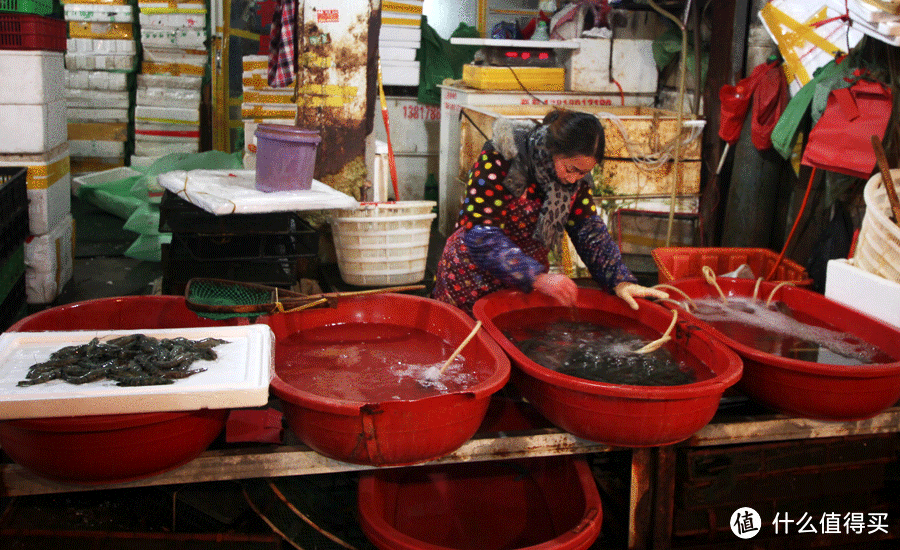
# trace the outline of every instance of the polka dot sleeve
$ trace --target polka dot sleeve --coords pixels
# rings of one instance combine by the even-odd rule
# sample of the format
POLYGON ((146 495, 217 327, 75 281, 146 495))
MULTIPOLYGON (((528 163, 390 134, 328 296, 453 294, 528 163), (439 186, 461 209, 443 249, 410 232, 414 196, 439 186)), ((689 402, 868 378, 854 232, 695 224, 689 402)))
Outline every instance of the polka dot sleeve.
POLYGON ((481 225, 503 228, 503 221, 507 213, 508 205, 514 198, 502 183, 507 174, 509 162, 505 159, 495 150, 488 146, 481 153, 469 174, 465 195, 460 213, 458 225, 467 229, 481 225))

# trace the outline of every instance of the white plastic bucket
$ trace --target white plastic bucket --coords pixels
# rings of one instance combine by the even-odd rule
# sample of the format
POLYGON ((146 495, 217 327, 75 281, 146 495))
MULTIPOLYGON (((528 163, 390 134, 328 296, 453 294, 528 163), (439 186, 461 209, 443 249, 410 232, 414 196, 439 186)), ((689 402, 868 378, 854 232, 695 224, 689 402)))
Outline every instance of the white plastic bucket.
POLYGON ((348 284, 360 286, 383 286, 409 284, 421 281, 424 276, 432 222, 437 215, 430 210, 437 204, 433 201, 400 201, 395 203, 362 204, 358 209, 336 211, 331 220, 331 224, 339 270, 342 278, 348 284))

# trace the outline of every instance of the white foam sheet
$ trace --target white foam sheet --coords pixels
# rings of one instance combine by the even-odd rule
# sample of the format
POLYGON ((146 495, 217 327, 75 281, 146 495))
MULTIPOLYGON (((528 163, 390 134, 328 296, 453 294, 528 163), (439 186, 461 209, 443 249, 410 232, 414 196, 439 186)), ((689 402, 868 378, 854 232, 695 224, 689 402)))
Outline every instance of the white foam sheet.
POLYGON ((158 184, 204 210, 217 215, 336 209, 355 209, 360 204, 352 197, 316 180, 312 181, 311 190, 264 192, 255 189, 255 170, 195 170, 189 171, 177 170, 158 175, 158 184))
POLYGON ((267 325, 133 330, 106 330, 27 332, 8 332, 0 335, 0 420, 108 414, 121 414, 255 407, 267 405, 273 368, 274 335, 267 325), (165 385, 126 387, 116 386, 114 381, 103 380, 77 385, 60 380, 22 387, 17 386, 33 364, 47 360, 53 352, 65 346, 86 344, 96 337, 104 340, 117 336, 140 333, 160 339, 182 337, 196 340, 211 337, 228 341, 213 348, 218 357, 212 361, 197 360, 190 368, 207 370, 165 385))

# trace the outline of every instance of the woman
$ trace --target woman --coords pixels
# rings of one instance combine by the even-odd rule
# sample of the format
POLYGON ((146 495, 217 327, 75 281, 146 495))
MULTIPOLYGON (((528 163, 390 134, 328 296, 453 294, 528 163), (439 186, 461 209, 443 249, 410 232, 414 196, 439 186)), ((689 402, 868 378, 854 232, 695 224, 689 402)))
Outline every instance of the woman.
POLYGON ((566 275, 548 273, 548 251, 561 249, 565 230, 595 280, 604 288, 625 300, 633 310, 639 307, 634 297, 668 298, 665 292, 640 286, 622 261, 620 252, 597 213, 591 195, 592 169, 603 160, 605 143, 603 127, 595 116, 585 113, 553 109, 540 124, 516 122, 501 118, 494 124, 492 139, 487 142, 471 170, 456 230, 448 239, 437 269, 433 298, 456 305, 471 315, 476 300, 496 290, 511 287, 527 292, 538 291, 553 297, 566 306, 574 306, 578 288, 566 275))

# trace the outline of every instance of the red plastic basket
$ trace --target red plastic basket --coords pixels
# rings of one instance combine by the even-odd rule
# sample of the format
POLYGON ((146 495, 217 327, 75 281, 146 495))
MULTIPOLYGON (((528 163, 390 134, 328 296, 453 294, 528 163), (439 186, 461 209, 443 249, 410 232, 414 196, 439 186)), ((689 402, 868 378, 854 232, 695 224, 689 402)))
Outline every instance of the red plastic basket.
POLYGON ((41 50, 65 52, 67 48, 66 43, 66 25, 64 20, 39 15, 6 13, 0 13, 0 50, 41 50))
MULTIPOLYGON (((659 283, 667 283, 683 278, 702 277, 702 268, 709 265, 718 276, 731 271, 746 263, 758 277, 767 277, 778 260, 778 254, 770 250, 761 248, 695 247, 661 247, 652 250, 651 254, 658 268, 659 274, 659 283)), ((788 281, 802 287, 809 287, 813 282, 804 268, 795 262, 783 257, 775 270, 771 280, 776 282, 788 281)))

